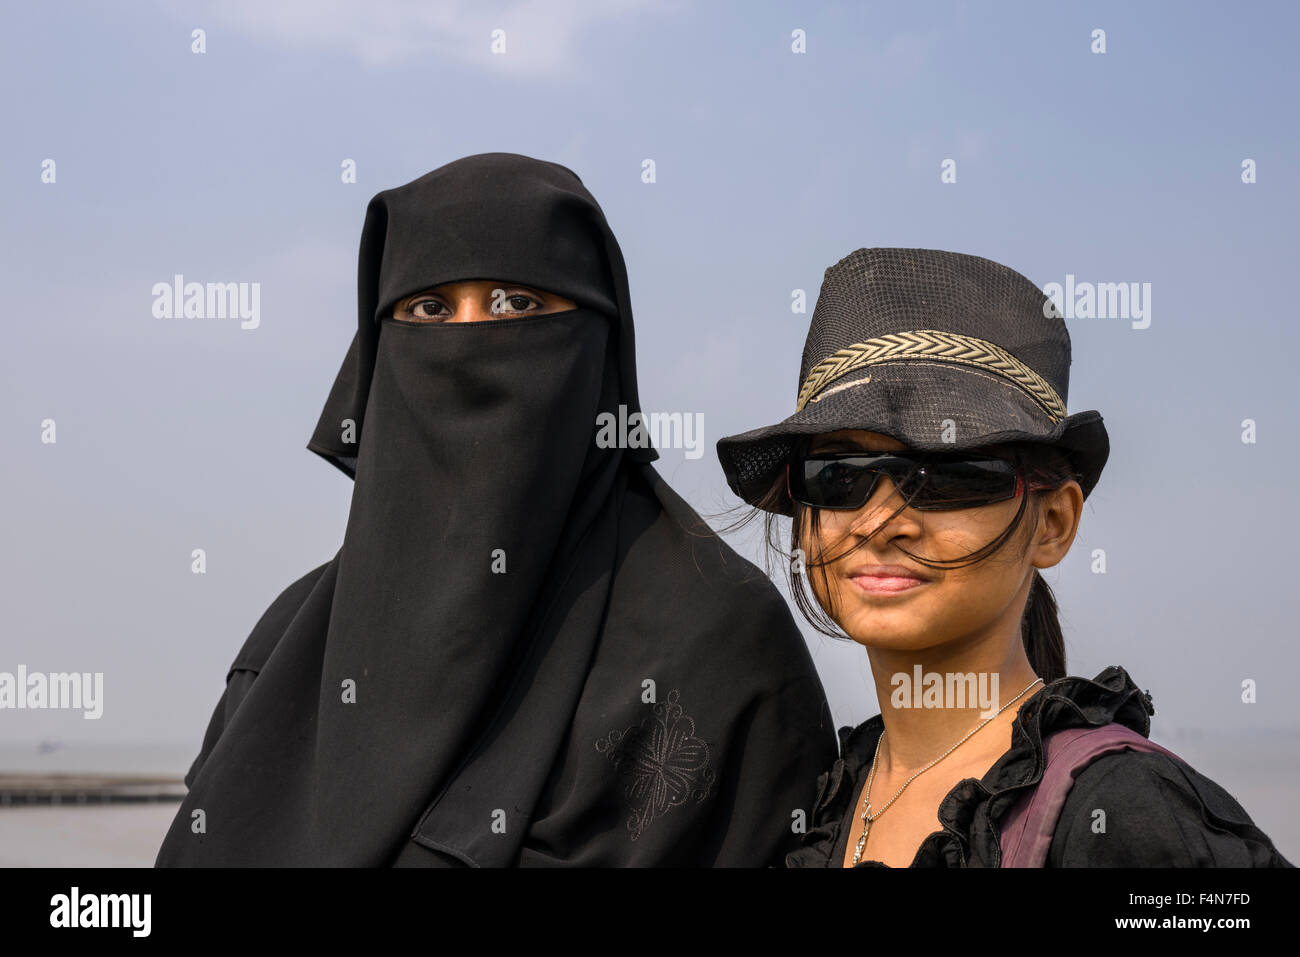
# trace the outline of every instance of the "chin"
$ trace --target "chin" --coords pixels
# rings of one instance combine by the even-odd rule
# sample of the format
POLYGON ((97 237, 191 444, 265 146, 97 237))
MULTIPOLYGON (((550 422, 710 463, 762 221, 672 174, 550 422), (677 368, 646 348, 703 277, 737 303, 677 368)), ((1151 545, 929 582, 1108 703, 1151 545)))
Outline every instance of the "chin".
POLYGON ((906 620, 874 609, 863 609, 838 622, 847 635, 863 647, 902 651, 918 651, 934 646, 936 629, 913 619, 910 615, 906 620))
POLYGON ((902 652, 920 652, 932 647, 936 644, 931 637, 911 633, 901 634, 893 632, 883 632, 879 629, 854 628, 845 632, 856 642, 866 648, 902 652))

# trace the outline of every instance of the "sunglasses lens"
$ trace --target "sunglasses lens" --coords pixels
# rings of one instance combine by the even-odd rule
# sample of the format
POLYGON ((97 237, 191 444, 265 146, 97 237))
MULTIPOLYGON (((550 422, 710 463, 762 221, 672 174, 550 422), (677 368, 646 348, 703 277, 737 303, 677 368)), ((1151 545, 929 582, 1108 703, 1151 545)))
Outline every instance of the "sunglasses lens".
POLYGON ((795 463, 790 472, 791 492, 798 501, 812 507, 830 509, 860 509, 870 497, 880 474, 887 474, 913 508, 938 510, 976 507, 1011 498, 1016 491, 1016 471, 1012 463, 999 459, 929 457, 914 459, 904 456, 884 454, 830 454, 807 457, 795 463))
POLYGON ((797 478, 792 489, 804 504, 831 509, 859 508, 868 500, 876 483, 877 472, 865 466, 873 459, 862 457, 857 459, 851 458, 807 458, 795 469, 792 478, 797 478))
POLYGON ((973 459, 926 464, 915 476, 911 484, 920 486, 913 489, 903 488, 904 496, 915 491, 912 506, 924 509, 955 509, 981 506, 1013 497, 1016 489, 1016 471, 1011 463, 998 459, 973 459))

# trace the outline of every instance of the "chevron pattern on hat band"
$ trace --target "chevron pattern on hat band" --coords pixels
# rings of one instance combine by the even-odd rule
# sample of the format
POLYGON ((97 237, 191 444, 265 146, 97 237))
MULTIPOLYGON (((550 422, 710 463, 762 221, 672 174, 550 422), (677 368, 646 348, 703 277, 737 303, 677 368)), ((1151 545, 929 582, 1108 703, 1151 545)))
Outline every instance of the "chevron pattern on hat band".
POLYGON ((848 373, 864 366, 903 359, 918 359, 944 361, 974 366, 999 375, 1014 383, 1031 396, 1055 423, 1067 416, 1065 404, 1052 386, 1027 365, 992 342, 975 337, 938 330, 919 330, 910 332, 894 333, 850 345, 818 363, 811 369, 799 392, 797 407, 799 412, 828 385, 848 373))

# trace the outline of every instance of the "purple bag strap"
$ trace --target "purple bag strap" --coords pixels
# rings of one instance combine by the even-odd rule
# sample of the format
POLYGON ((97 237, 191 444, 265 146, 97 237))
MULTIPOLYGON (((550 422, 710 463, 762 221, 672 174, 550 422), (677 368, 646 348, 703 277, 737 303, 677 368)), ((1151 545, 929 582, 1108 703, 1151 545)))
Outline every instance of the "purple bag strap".
POLYGON ((1041 781, 1035 788, 1023 795, 1007 813, 1000 827, 1001 867, 1043 867, 1066 799, 1077 775, 1095 759, 1103 755, 1126 750, 1162 753, 1177 758, 1175 754, 1118 722, 1098 727, 1074 728, 1052 733, 1045 738, 1046 765, 1041 781))

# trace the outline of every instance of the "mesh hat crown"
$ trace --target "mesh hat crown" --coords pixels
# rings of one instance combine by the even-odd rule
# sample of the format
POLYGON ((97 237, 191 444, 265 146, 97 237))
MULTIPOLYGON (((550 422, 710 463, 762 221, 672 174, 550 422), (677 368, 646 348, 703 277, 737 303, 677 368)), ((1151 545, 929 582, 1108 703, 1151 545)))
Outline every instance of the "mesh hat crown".
MULTIPOLYGON (((951 451, 1012 442, 1034 442, 1058 447, 1074 467, 1085 499, 1096 485, 1109 454, 1109 441, 1099 412, 1066 413, 1071 345, 1065 323, 1044 293, 1022 274, 983 257, 930 249, 872 248, 857 250, 826 270, 802 356, 794 414, 780 423, 718 440, 717 451, 730 488, 746 502, 756 506, 784 471, 790 456, 802 438, 848 428, 888 434, 913 450, 951 451)), ((785 498, 773 511, 790 515, 790 502, 785 498)))

